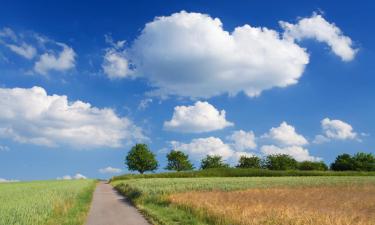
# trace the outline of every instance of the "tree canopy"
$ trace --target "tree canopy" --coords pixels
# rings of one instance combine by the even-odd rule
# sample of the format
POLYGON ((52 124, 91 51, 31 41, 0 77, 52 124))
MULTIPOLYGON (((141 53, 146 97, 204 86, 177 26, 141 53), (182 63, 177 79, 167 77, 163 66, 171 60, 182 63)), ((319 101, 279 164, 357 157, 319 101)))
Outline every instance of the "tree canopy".
POLYGON ((167 158, 168 162, 166 169, 169 170, 181 171, 192 170, 194 168, 188 157, 188 155, 180 151, 176 150, 172 150, 171 152, 167 154, 167 158))
POLYGON ((147 171, 152 171, 157 169, 158 167, 158 163, 156 159, 154 154, 151 152, 146 144, 135 144, 129 152, 126 157, 125 162, 129 170, 133 171, 137 171, 142 174, 147 171))

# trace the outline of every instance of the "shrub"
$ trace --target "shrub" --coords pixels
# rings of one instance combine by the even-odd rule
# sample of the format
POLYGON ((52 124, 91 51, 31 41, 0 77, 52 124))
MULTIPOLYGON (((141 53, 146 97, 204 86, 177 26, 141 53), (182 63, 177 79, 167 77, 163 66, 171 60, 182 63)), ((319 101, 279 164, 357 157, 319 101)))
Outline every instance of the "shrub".
POLYGON ((189 160, 188 157, 188 155, 183 153, 183 152, 175 150, 172 150, 167 156, 168 164, 166 168, 167 170, 184 171, 189 170, 193 170, 193 166, 189 160))
POLYGON ((201 169, 219 168, 228 168, 229 166, 229 165, 223 162, 222 157, 217 155, 215 156, 213 156, 207 155, 206 158, 202 159, 201 162, 201 169))
POLYGON ((259 157, 255 156, 248 157, 246 156, 241 156, 239 160, 239 162, 237 166, 235 167, 240 168, 257 168, 257 169, 261 168, 261 159, 259 157))
POLYGON ((135 144, 137 145, 133 146, 126 157, 125 162, 128 167, 129 170, 133 171, 137 171, 142 174, 147 171, 152 171, 157 169, 158 165, 158 163, 156 159, 154 154, 151 152, 146 144, 135 144))
POLYGON ((311 170, 324 171, 328 170, 328 168, 326 164, 322 161, 318 162, 308 161, 304 161, 299 163, 298 168, 301 170, 311 170))
POLYGON ((298 162, 292 157, 286 154, 275 154, 273 155, 268 155, 265 160, 264 165, 267 168, 271 170, 293 170, 298 168, 298 162))

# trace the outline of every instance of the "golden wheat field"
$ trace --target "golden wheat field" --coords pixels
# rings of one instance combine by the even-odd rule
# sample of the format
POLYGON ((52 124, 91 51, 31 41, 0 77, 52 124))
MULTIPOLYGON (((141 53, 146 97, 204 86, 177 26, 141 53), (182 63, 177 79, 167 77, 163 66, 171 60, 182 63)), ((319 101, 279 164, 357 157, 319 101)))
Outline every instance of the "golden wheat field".
POLYGON ((375 225, 375 185, 371 184, 364 184, 362 185, 328 186, 312 187, 293 187, 258 189, 253 189, 229 192, 221 191, 190 192, 171 194, 168 199, 174 204, 179 206, 188 208, 200 214, 205 214, 214 219, 216 224, 263 225, 277 225, 281 224, 292 225, 375 225))

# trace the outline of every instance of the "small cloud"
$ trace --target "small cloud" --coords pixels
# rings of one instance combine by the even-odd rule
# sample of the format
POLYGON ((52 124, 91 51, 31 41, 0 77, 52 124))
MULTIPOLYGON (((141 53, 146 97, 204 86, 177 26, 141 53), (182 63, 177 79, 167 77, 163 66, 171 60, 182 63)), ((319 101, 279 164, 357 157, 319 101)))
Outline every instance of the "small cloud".
POLYGON ((99 172, 103 174, 118 173, 120 173, 122 170, 118 168, 114 168, 109 166, 108 167, 99 169, 99 172))
POLYGON ((269 140, 279 145, 286 146, 300 146, 307 145, 308 143, 307 139, 302 135, 297 133, 295 127, 292 127, 294 126, 287 124, 285 121, 281 123, 279 127, 272 127, 269 131, 269 132, 263 135, 261 137, 269 140))
POLYGON ((242 130, 238 130, 233 132, 232 135, 228 136, 227 139, 233 142, 232 144, 234 149, 238 151, 242 151, 250 149, 255 149, 257 146, 255 139, 256 139, 255 136, 254 132, 252 131, 247 132, 242 130))
POLYGON ((19 182, 19 180, 13 180, 15 179, 7 180, 9 179, 0 178, 0 183, 8 183, 15 182, 19 182))
POLYGON ((322 134, 316 136, 314 141, 312 141, 316 144, 320 144, 334 140, 352 140, 361 141, 357 133, 353 131, 353 127, 349 124, 341 120, 325 118, 321 121, 322 133, 322 134))
POLYGON ((164 121, 164 128, 167 130, 180 132, 187 133, 197 133, 206 132, 224 129, 229 126, 233 126, 234 124, 226 120, 226 114, 225 110, 218 111, 214 106, 207 102, 197 101, 194 105, 190 106, 175 106, 171 121, 164 121))
POLYGON ((41 55, 39 61, 35 62, 34 69, 35 72, 40 74, 45 75, 50 71, 57 71, 61 72, 69 70, 75 67, 75 58, 76 54, 73 49, 68 46, 64 44, 58 44, 63 48, 62 51, 57 54, 53 53, 45 53, 41 55))
POLYGON ((139 104, 138 106, 138 110, 145 110, 150 104, 151 103, 153 102, 153 99, 149 98, 145 98, 147 99, 142 99, 139 104))
POLYGON ((102 65, 102 68, 105 74, 111 79, 115 79, 128 77, 128 76, 132 75, 133 71, 129 68, 129 63, 126 57, 126 53, 124 48, 126 43, 124 40, 115 42, 110 35, 105 35, 106 44, 107 43, 111 45, 112 46, 105 50, 105 53, 102 65))
POLYGON ((79 173, 77 173, 77 174, 73 176, 67 175, 65 175, 61 177, 58 177, 55 179, 60 180, 68 180, 77 179, 75 180, 82 179, 87 179, 87 177, 79 173))

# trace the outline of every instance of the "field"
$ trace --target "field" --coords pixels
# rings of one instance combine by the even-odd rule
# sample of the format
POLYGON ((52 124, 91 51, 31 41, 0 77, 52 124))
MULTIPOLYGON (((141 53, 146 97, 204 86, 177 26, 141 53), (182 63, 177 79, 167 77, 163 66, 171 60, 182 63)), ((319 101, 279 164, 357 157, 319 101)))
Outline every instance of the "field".
POLYGON ((83 224, 91 201, 93 191, 95 187, 95 181, 91 180, 72 180, 68 181, 43 181, 27 182, 5 183, 0 184, 0 224, 25 225, 54 224, 65 225, 74 225, 83 224))
POLYGON ((144 178, 120 180, 113 181, 113 185, 120 191, 128 196, 141 211, 156 224, 295 224, 356 224, 371 224, 375 215, 374 208, 375 176, 310 176, 308 177, 220 177, 198 178, 144 178), (329 220, 338 215, 349 214, 342 220, 329 220), (255 223, 243 223, 251 216, 245 212, 250 213, 255 223), (305 211, 306 218, 300 218, 301 210, 305 211), (354 203, 361 203, 362 207, 354 207, 354 203), (238 206, 236 201, 243 199, 242 203, 238 206), (257 209, 253 207, 255 203, 259 204, 257 209), (323 207, 319 209, 320 204, 326 205, 323 207), (317 222, 314 218, 322 219, 317 222), (330 211, 334 214, 324 213, 330 211), (357 220, 353 221, 353 215, 357 220), (266 212, 261 210, 270 209, 266 212), (295 201, 296 197, 300 201, 295 201), (254 215, 259 215, 255 219, 254 215))

